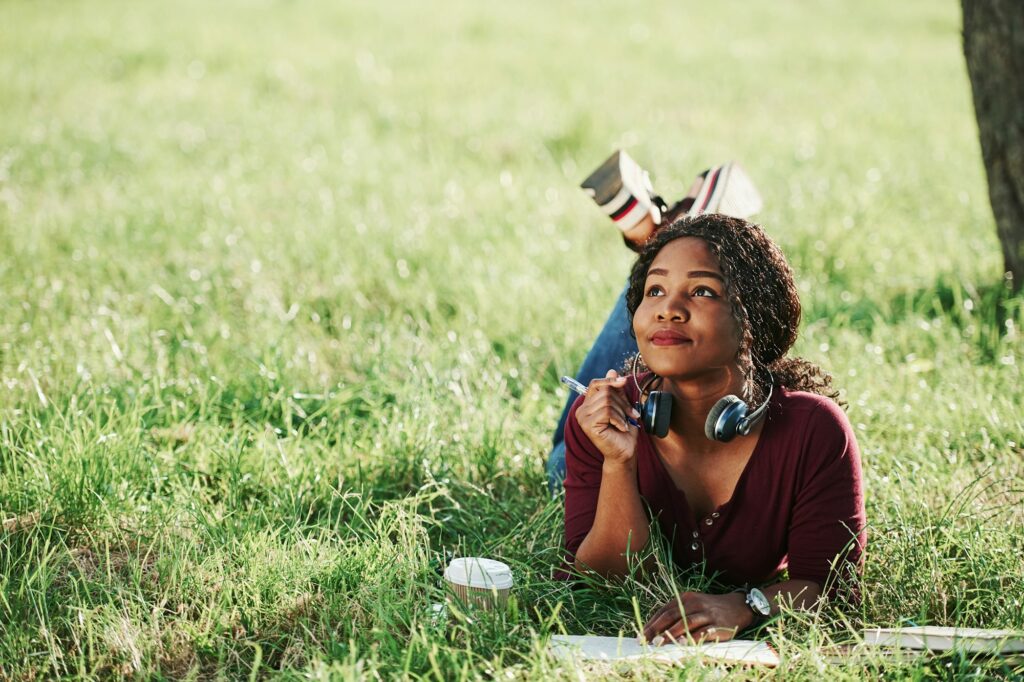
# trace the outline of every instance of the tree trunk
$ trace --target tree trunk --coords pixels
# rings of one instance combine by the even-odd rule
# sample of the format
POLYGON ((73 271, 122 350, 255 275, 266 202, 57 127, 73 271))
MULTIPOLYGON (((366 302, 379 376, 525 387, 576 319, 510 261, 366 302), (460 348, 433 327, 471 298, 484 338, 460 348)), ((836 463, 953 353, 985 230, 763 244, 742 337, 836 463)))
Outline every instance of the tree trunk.
POLYGON ((1004 256, 1004 270, 1011 277, 1014 291, 1020 291, 1024 283, 1024 0, 962 0, 964 52, 972 88, 983 158, 988 178, 990 200, 1004 256))

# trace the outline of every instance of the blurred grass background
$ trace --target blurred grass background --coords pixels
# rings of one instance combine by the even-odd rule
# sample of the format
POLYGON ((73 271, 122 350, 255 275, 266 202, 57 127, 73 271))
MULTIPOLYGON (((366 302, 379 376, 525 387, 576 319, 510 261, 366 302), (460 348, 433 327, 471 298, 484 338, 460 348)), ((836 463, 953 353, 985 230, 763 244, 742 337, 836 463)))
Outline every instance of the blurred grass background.
MULTIPOLYGON (((633 9, 614 3, 318 2, 129 3, 14 0, 0 4, 0 517, 9 521, 0 532, 0 677, 290 675, 320 677, 544 677, 560 674, 540 653, 549 632, 624 632, 670 588, 635 581, 571 593, 549 578, 560 540, 560 505, 545 494, 542 464, 564 396, 556 377, 576 369, 621 286, 632 257, 577 184, 616 147, 626 147, 668 199, 682 195, 696 171, 731 158, 742 161, 766 197, 761 222, 783 247, 798 274, 806 314, 798 351, 835 373, 863 451, 871 528, 865 605, 845 623, 836 615, 794 616, 771 632, 791 676, 820 677, 818 646, 864 626, 903 622, 1024 628, 1020 299, 1006 294, 960 44, 959 6, 954 2, 649 3, 633 9), (510 614, 432 625, 426 608, 440 597, 435 570, 447 552, 502 557, 516 570, 518 603, 510 614)), ((1005 662, 954 657, 883 663, 868 658, 829 668, 829 675, 1014 674, 1005 662)))

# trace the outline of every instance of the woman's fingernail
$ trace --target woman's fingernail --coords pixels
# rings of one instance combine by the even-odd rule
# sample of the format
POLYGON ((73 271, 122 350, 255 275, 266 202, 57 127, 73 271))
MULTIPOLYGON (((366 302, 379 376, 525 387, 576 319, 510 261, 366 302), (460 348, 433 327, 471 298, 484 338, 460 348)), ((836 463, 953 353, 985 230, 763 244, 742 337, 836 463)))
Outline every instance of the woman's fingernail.
POLYGON ((631 411, 631 415, 635 418, 640 418, 641 414, 637 409, 633 408, 631 411))
POLYGON ((656 647, 661 646, 665 641, 664 635, 659 635, 652 640, 651 644, 656 647))

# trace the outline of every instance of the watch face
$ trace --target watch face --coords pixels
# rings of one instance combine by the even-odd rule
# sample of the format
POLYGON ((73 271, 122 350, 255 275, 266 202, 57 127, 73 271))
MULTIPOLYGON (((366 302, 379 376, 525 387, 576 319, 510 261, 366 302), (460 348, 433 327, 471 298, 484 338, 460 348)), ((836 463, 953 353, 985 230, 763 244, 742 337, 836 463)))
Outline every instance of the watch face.
POLYGON ((765 595, 758 589, 754 588, 749 591, 746 602, 756 613, 764 616, 770 615, 770 603, 765 595))

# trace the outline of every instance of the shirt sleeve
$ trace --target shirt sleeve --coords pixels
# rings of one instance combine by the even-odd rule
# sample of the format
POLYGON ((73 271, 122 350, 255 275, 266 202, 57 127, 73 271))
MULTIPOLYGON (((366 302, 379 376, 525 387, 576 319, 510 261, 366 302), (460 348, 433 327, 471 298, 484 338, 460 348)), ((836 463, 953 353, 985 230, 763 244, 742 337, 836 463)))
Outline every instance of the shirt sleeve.
POLYGON ((565 431, 566 459, 566 477, 563 484, 565 492, 565 547, 569 563, 573 563, 575 553, 592 527, 596 512, 602 474, 603 456, 582 430, 576 419, 576 411, 583 400, 581 396, 573 405, 567 419, 565 431))
POLYGON ((834 402, 820 403, 810 417, 806 433, 804 461, 789 530, 788 564, 790 578, 817 582, 825 593, 831 596, 842 595, 855 599, 860 595, 855 582, 861 570, 866 534, 866 522, 860 454, 852 428, 845 414, 834 402))

